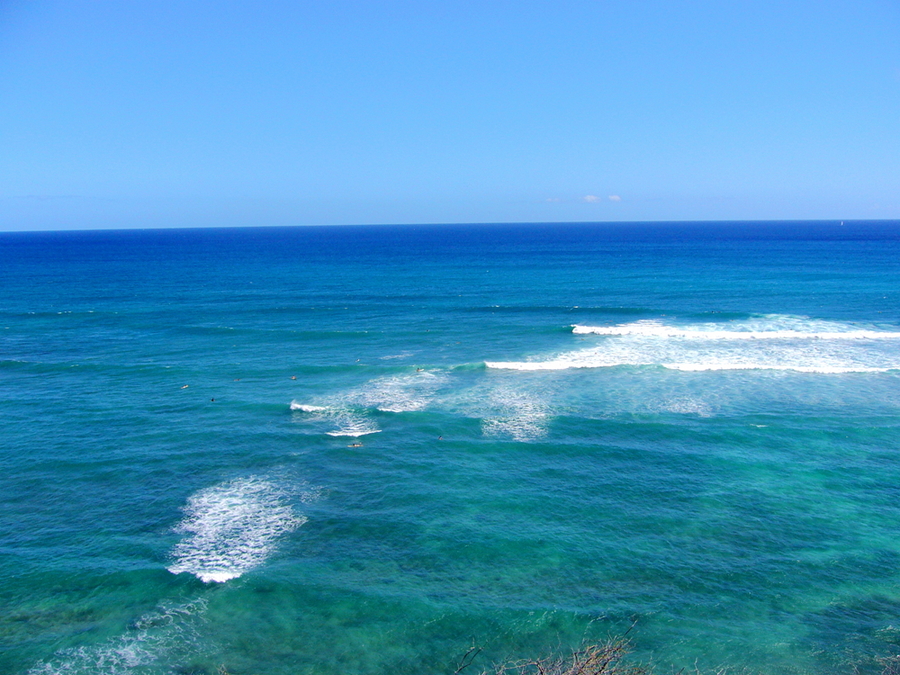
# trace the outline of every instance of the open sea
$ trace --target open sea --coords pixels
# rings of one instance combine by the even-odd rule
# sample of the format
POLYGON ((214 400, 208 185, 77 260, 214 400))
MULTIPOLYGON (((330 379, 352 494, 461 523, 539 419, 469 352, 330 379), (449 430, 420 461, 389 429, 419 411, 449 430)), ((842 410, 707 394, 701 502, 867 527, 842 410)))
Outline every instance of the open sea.
POLYGON ((723 667, 766 673, 881 673, 885 658, 900 653, 900 222, 833 222, 323 227, 0 233, 0 673, 18 675, 286 675, 453 674, 470 646, 483 647, 468 674, 504 661, 566 650, 630 630, 636 658, 665 672, 723 667))

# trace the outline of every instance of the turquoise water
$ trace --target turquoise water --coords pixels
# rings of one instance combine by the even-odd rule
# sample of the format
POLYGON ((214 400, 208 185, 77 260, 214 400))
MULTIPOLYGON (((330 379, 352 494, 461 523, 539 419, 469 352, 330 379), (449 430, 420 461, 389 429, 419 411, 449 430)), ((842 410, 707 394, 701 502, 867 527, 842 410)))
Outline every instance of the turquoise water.
POLYGON ((562 648, 634 628, 636 656, 667 668, 729 666, 778 673, 881 672, 878 659, 900 652, 900 223, 681 224, 674 225, 464 226, 28 233, 0 234, 0 672, 7 673, 335 673, 452 673, 470 645, 483 646, 477 666, 562 648))

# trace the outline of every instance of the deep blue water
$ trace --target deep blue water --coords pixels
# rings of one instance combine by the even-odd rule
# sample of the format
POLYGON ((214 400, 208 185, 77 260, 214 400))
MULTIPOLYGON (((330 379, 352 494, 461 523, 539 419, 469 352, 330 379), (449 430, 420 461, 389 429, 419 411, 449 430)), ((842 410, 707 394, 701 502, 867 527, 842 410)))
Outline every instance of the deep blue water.
POLYGON ((70 673, 451 673, 472 644, 484 647, 476 667, 570 647, 625 631, 632 623, 636 656, 669 668, 728 666, 772 673, 880 672, 879 659, 900 652, 900 222, 272 228, 0 234, 0 673, 70 673))

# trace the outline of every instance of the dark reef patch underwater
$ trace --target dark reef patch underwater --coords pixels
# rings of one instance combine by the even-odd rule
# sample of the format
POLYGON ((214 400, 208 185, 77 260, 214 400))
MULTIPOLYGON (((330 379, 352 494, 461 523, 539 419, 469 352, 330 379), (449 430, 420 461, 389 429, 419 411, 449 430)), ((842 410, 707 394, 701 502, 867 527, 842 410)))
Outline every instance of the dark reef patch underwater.
POLYGON ((0 672, 21 674, 304 673, 453 673, 473 644, 484 648, 467 672, 603 641, 630 628, 634 657, 660 671, 725 668, 772 674, 882 672, 900 645, 900 223, 789 223, 785 222, 221 229, 0 234, 0 495, 0 672))

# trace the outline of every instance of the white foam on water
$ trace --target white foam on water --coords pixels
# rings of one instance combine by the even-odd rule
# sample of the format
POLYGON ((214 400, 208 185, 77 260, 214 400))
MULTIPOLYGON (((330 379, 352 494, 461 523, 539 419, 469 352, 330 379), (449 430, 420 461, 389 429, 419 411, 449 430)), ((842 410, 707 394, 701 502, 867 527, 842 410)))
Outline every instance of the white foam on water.
POLYGON ((482 432, 488 436, 507 436, 517 441, 531 441, 546 437, 549 418, 549 407, 544 400, 532 393, 503 386, 493 391, 490 396, 490 406, 497 414, 482 419, 482 432))
POLYGON ((337 409, 330 412, 328 416, 329 423, 337 427, 326 432, 327 435, 334 436, 342 436, 355 437, 382 432, 375 421, 369 418, 363 413, 359 413, 349 410, 345 410, 337 409))
POLYGON ((807 317, 780 315, 765 315, 757 318, 731 322, 726 325, 710 322, 679 326, 668 325, 658 320, 645 320, 613 326, 592 326, 576 325, 572 326, 574 334, 620 335, 634 335, 706 340, 715 339, 733 340, 780 339, 865 340, 900 340, 900 331, 870 327, 862 328, 854 324, 813 319, 807 317))
POLYGON ((683 363, 660 364, 669 369, 693 372, 724 370, 777 370, 807 373, 834 374, 859 373, 871 373, 886 372, 900 368, 900 366, 877 368, 862 366, 810 366, 790 364, 778 364, 748 363, 705 363, 701 364, 683 363))
POLYGON ((27 671, 27 675, 129 675, 143 673, 155 666, 154 671, 166 669, 174 659, 196 657, 201 651, 197 624, 202 620, 207 604, 205 599, 201 598, 182 605, 165 605, 137 620, 125 634, 109 639, 98 645, 61 650, 50 659, 37 664, 27 671))
POLYGON ((238 577, 259 566, 272 554, 279 538, 303 525, 307 519, 295 513, 282 490, 270 481, 259 477, 250 477, 235 480, 200 491, 190 497, 184 509, 185 517, 174 530, 186 536, 172 550, 173 564, 167 569, 174 574, 185 572, 192 574, 204 582, 224 582, 238 577))
POLYGON ((547 358, 513 362, 486 362, 488 368, 529 371, 626 366, 659 366, 682 371, 751 370, 776 370, 809 373, 872 373, 900 369, 900 332, 804 318, 773 315, 751 320, 674 326, 655 321, 643 321, 607 327, 573 326, 573 334, 594 334, 602 337, 598 344, 547 358))
POLYGON ((497 362, 485 361, 486 368, 527 371, 552 370, 561 370, 582 367, 601 367, 604 365, 622 365, 620 364, 591 364, 586 361, 582 364, 574 363, 572 358, 561 358, 553 360, 543 361, 507 362, 497 362))
POLYGON ((668 412, 679 414, 694 414, 703 417, 710 417, 713 413, 713 408, 708 402, 694 397, 667 398, 661 402, 659 408, 668 412))
POLYGON ((404 412, 424 410, 432 400, 434 392, 445 382, 445 376, 426 371, 422 371, 403 375, 377 378, 367 383, 360 389, 347 395, 347 399, 354 404, 364 407, 373 408, 386 412, 404 412))
POLYGON ((329 435, 335 437, 358 437, 381 432, 381 429, 375 428, 371 428, 365 424, 356 425, 350 424, 347 426, 336 430, 325 432, 329 435))
POLYGON ((759 370, 776 370, 809 373, 834 374, 863 373, 874 373, 887 372, 900 369, 900 365, 878 368, 859 366, 811 366, 784 364, 750 363, 672 363, 620 362, 610 363, 604 358, 592 358, 592 354, 578 355, 571 359, 561 359, 542 362, 485 362, 488 368, 528 371, 551 370, 561 370, 577 368, 597 368, 630 365, 658 365, 668 369, 684 371, 759 370))
POLYGON ((381 432, 376 422, 367 415, 373 410, 396 413, 423 410, 429 406, 437 389, 447 380, 445 374, 426 371, 418 371, 414 373, 376 378, 355 389, 321 399, 315 404, 302 403, 295 400, 291 402, 290 409, 295 412, 307 413, 306 421, 325 423, 337 427, 324 432, 329 435, 354 437, 381 432))
POLYGON ((327 410, 327 407, 323 406, 303 404, 298 402, 295 400, 290 402, 290 410, 294 411, 311 412, 322 412, 327 410))
POLYGON ((355 411, 344 403, 339 403, 335 405, 314 405, 302 404, 292 400, 290 407, 292 411, 306 413, 305 417, 307 421, 324 424, 336 427, 324 433, 331 436, 347 436, 354 437, 381 432, 374 420, 367 417, 364 411, 355 411))

